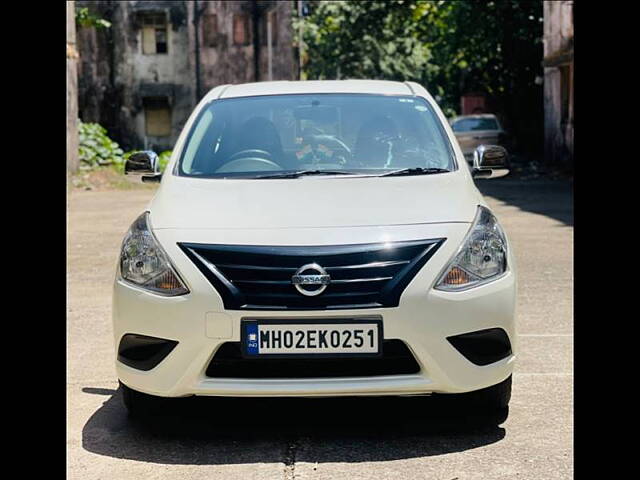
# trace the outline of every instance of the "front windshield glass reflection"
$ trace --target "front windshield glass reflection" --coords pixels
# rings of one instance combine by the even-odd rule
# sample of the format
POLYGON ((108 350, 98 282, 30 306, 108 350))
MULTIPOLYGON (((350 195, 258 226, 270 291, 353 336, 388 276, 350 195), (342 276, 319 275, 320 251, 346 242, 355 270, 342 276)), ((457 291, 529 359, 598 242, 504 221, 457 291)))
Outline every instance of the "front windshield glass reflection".
POLYGON ((390 96, 361 94, 307 94, 301 95, 276 95, 215 100, 202 110, 190 132, 179 162, 178 173, 184 176, 216 178, 256 178, 270 174, 304 171, 337 171, 348 174, 379 174, 398 169, 410 168, 455 170, 452 149, 438 118, 429 104, 419 97, 390 96))

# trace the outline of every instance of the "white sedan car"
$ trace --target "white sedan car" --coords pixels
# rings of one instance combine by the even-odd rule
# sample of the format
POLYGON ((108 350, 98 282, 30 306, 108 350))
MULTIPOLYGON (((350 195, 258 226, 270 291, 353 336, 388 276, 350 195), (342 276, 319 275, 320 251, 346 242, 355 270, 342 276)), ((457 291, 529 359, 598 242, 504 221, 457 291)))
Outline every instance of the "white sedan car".
POLYGON ((113 292, 113 326, 117 358, 116 365, 125 403, 132 414, 152 412, 158 397, 211 396, 252 397, 311 397, 405 395, 448 395, 469 398, 469 407, 488 412, 508 412, 515 355, 515 324, 516 275, 513 252, 505 233, 474 184, 473 176, 490 177, 502 173, 506 154, 502 147, 483 145, 476 150, 474 169, 464 167, 464 158, 448 122, 429 93, 420 84, 383 81, 349 80, 333 81, 269 82, 215 87, 199 103, 186 124, 163 175, 157 172, 157 155, 148 151, 135 153, 126 164, 126 173, 142 175, 144 181, 161 181, 154 199, 132 224, 123 241, 113 292))

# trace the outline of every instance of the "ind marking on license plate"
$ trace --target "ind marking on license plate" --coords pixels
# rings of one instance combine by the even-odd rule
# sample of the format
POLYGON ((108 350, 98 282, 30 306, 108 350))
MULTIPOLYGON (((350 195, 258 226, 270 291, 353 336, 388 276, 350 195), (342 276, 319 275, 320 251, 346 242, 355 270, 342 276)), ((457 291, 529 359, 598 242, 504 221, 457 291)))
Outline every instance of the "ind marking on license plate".
POLYGON ((244 351, 246 356, 269 355, 298 355, 302 354, 313 355, 338 355, 361 354, 375 355, 380 353, 381 333, 381 321, 326 323, 261 323, 249 321, 244 323, 244 351))
POLYGON ((250 355, 256 355, 259 353, 258 342, 258 325, 254 323, 251 323, 246 325, 246 337, 247 353, 250 355))

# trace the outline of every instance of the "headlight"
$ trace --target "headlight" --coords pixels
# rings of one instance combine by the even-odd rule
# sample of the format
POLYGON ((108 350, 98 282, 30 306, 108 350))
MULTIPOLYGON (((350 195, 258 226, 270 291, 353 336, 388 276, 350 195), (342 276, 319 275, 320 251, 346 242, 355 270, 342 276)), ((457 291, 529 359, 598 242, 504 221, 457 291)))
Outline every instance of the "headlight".
POLYGON ((507 243, 505 235, 497 220, 487 208, 480 206, 471 228, 456 255, 447 267, 437 282, 435 288, 440 290, 453 291, 463 290, 483 284, 496 279, 506 271, 507 263, 507 243))
POLYGON ((168 296, 175 296, 185 294, 189 292, 171 265, 166 254, 156 240, 151 231, 148 220, 149 214, 145 212, 135 220, 123 240, 120 258, 120 274, 123 279, 144 289, 168 296))

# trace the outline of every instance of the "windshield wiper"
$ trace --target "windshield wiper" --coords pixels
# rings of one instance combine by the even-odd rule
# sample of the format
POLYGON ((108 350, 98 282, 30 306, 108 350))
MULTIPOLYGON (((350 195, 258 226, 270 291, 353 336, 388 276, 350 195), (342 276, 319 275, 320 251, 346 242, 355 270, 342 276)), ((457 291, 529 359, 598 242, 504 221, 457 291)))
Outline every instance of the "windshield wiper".
POLYGON ((298 178, 302 176, 323 175, 350 175, 354 174, 353 172, 341 170, 298 170, 300 171, 278 173, 263 175, 254 177, 252 178, 259 179, 269 179, 292 178, 298 178))
POLYGON ((415 167, 411 168, 405 168, 396 170, 379 175, 380 177, 389 176, 414 175, 432 174, 450 172, 451 170, 440 168, 432 168, 415 167))

